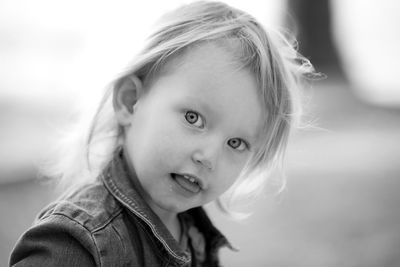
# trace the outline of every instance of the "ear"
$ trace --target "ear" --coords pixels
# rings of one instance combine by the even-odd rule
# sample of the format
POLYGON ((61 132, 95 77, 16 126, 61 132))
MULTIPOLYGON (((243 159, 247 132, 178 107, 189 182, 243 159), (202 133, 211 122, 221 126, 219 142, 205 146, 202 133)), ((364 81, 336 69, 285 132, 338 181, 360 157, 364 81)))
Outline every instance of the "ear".
POLYGON ((113 92, 113 105, 116 116, 118 121, 120 125, 125 126, 129 125, 131 117, 134 112, 134 105, 136 104, 139 97, 142 92, 142 82, 135 76, 131 75, 126 77, 121 78, 115 85, 113 92))

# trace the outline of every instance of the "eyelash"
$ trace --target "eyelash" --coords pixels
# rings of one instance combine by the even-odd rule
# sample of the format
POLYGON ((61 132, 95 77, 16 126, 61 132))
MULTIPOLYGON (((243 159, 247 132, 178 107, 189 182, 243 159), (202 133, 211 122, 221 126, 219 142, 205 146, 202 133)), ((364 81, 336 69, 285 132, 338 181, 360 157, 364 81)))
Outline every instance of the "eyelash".
MULTIPOLYGON (((189 111, 186 111, 184 116, 186 121, 190 124, 193 125, 198 128, 203 129, 205 124, 205 121, 202 115, 197 112, 192 110, 187 110, 189 111), (201 125, 195 125, 195 123, 197 123, 200 118, 201 122, 201 125)), ((228 140, 228 145, 234 149, 240 151, 244 151, 245 149, 250 150, 250 147, 248 143, 242 139, 240 138, 232 138, 228 140), (240 141, 240 144, 236 147, 233 146, 229 143, 233 140, 237 140, 240 141), (236 149, 242 145, 243 143, 245 147, 242 149, 236 149)))

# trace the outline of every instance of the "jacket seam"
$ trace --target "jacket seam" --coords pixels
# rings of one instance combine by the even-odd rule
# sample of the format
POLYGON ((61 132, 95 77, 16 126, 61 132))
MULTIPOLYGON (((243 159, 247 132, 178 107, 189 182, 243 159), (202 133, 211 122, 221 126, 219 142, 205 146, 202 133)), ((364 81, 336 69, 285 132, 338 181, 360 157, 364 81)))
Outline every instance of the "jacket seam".
MULTIPOLYGON (((152 237, 153 237, 148 231, 143 223, 139 222, 137 224, 142 230, 145 235, 149 238, 149 242, 151 242, 151 244, 157 247, 158 244, 154 241, 152 237)), ((160 250, 156 249, 154 252, 161 261, 165 261, 164 255, 160 250)), ((170 255, 169 257, 171 257, 170 255)), ((168 261, 170 261, 169 259, 168 261)))
POLYGON ((119 208, 115 213, 111 214, 111 216, 101 224, 93 229, 92 232, 93 233, 97 232, 98 231, 103 229, 109 224, 117 217, 122 213, 122 208, 119 208))
POLYGON ((46 219, 51 217, 51 215, 63 217, 68 219, 74 222, 86 230, 90 235, 90 237, 96 249, 95 249, 97 256, 99 264, 100 262, 100 267, 102 266, 100 258, 100 254, 94 237, 93 238, 93 233, 84 225, 80 222, 71 217, 66 215, 66 214, 56 212, 50 214, 44 218, 42 219, 46 219))

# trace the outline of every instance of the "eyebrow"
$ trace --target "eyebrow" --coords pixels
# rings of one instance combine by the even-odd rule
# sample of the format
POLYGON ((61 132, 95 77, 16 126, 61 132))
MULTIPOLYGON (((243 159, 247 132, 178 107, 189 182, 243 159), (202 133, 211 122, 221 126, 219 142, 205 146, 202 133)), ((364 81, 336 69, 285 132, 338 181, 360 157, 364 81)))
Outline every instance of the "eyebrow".
POLYGON ((210 106, 207 102, 200 98, 196 98, 188 95, 186 99, 192 104, 200 108, 204 109, 207 113, 211 113, 215 115, 217 115, 215 111, 211 108, 208 106, 210 106))

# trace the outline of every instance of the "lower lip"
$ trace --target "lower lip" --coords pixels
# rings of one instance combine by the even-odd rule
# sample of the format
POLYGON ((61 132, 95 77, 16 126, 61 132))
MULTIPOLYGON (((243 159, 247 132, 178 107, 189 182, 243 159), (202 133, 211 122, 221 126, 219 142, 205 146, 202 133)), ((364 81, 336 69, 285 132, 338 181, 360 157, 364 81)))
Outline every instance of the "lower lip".
POLYGON ((176 186, 179 191, 180 192, 186 196, 190 197, 195 195, 199 193, 202 190, 196 185, 190 184, 191 182, 186 180, 186 178, 179 176, 175 174, 176 175, 170 175, 171 178, 174 182, 176 186))

